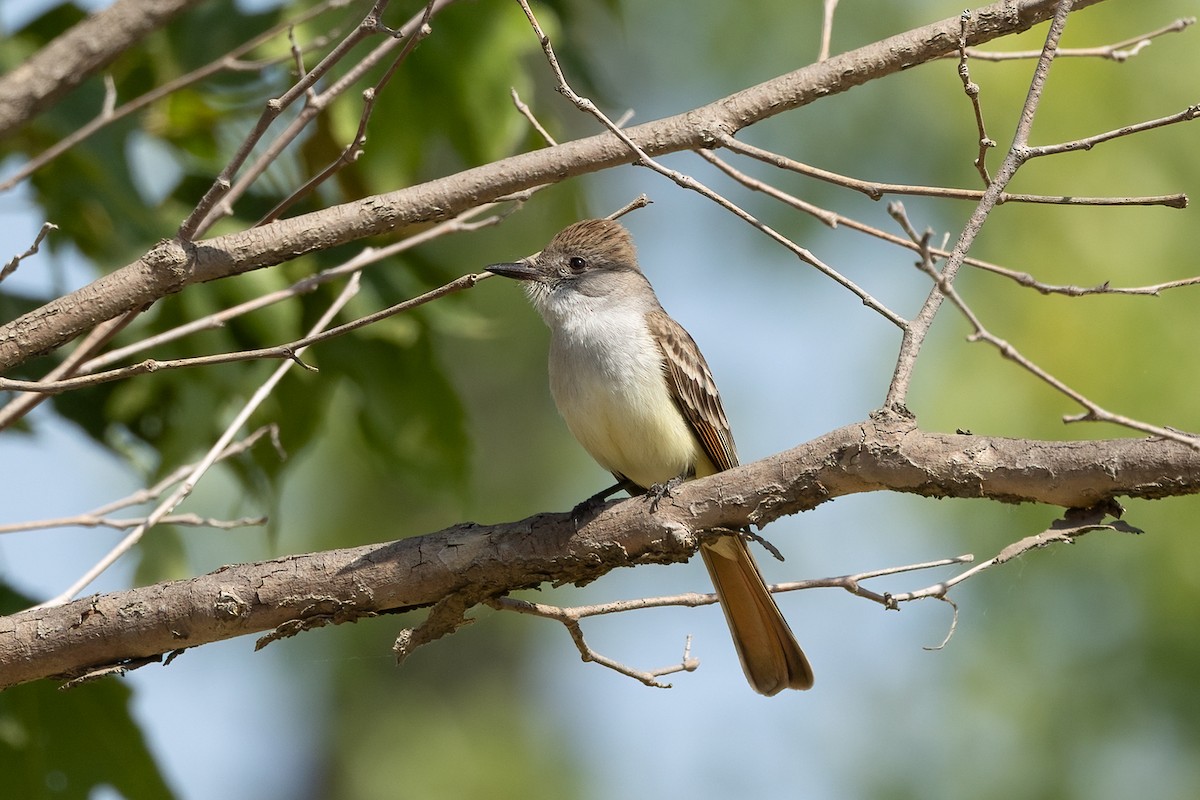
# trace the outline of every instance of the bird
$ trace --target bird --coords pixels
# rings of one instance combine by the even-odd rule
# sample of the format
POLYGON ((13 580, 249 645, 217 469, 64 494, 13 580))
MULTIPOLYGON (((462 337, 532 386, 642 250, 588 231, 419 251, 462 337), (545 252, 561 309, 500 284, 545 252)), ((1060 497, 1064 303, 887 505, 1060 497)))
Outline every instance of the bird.
MULTIPOLYGON (((518 261, 488 265, 488 272, 524 282, 528 299, 550 329, 548 368, 551 392, 560 415, 580 445, 632 495, 661 496, 680 481, 708 476, 739 465, 734 440, 713 375, 692 336, 665 311, 640 267, 631 233, 621 224, 609 219, 586 219, 560 230, 539 253, 518 261)), ((743 535, 729 534, 704 539, 699 549, 718 597, 746 678, 756 692, 771 697, 786 688, 803 690, 813 687, 813 669, 768 589, 743 535)))

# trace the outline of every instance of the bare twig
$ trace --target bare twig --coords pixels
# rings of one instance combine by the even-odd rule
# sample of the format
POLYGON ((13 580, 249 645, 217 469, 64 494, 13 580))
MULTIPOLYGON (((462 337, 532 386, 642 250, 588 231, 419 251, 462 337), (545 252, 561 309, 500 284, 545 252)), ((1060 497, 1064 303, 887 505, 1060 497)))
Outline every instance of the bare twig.
MULTIPOLYGON (((109 503, 91 512, 96 515, 107 515, 123 508, 145 504, 158 498, 169 488, 183 480, 196 468, 197 464, 186 464, 176 468, 154 485, 137 491, 124 498, 109 503)), ((239 440, 231 442, 217 454, 214 463, 238 456, 255 446, 262 438, 267 438, 281 461, 286 456, 279 438, 279 430, 276 424, 260 426, 248 435, 239 440)))
MULTIPOLYGON (((319 370, 299 360, 300 352, 310 346, 342 335, 411 309, 444 296, 472 287, 480 281, 491 277, 491 272, 465 275, 417 297, 401 302, 383 310, 335 327, 311 334, 286 344, 250 350, 170 360, 149 359, 129 366, 57 381, 28 381, 0 378, 0 389, 55 394, 143 374, 168 370, 265 359, 287 359, 311 371, 319 370)), ((357 280, 358 273, 353 273, 352 279, 357 280)))
MULTIPOLYGON (((1064 423, 1087 421, 1107 422, 1178 442, 1200 450, 1200 441, 1195 434, 1163 426, 1154 425, 1109 411, 1027 358, 1012 344, 988 330, 950 282, 945 279, 945 271, 939 274, 933 266, 932 257, 927 249, 919 265, 932 278, 938 291, 954 305, 973 327, 973 331, 968 337, 969 341, 983 341, 995 347, 1003 357, 1012 361, 1057 391, 1080 405, 1085 410, 1081 414, 1063 416, 1064 423)), ((904 228, 924 245, 927 237, 919 236, 908 222, 902 204, 894 203, 889 207, 894 217, 901 221, 904 228)))
POLYGON ((833 18, 838 4, 838 0, 823 0, 823 12, 820 45, 818 57, 817 61, 824 61, 828 59, 830 54, 831 42, 833 23, 833 18))
POLYGON ((652 203, 648 196, 643 193, 617 210, 609 214, 606 218, 611 219, 618 219, 635 210, 646 207, 652 203))
POLYGON ((979 151, 974 163, 985 187, 992 182, 985 163, 988 149, 996 147, 996 142, 987 135, 981 105, 979 101, 980 87, 971 80, 968 63, 967 46, 968 24, 971 12, 967 10, 962 13, 962 27, 959 40, 960 55, 958 71, 965 93, 971 102, 977 126, 979 151))
MULTIPOLYGON (((144 522, 133 529, 107 554, 64 592, 40 605, 39 607, 55 606, 67 603, 141 539, 146 532, 168 515, 189 496, 194 487, 232 441, 252 413, 269 395, 291 366, 291 361, 279 365, 267 380, 250 398, 204 457, 170 495, 156 506, 144 522)), ((314 333, 323 330, 358 290, 358 276, 354 274, 342 292, 313 328, 314 333)), ((297 358, 304 349, 299 347, 296 352, 297 358)))
MULTIPOLYGON (((655 688, 671 688, 657 679, 663 676, 683 671, 694 671, 699 665, 699 660, 690 657, 691 636, 687 637, 682 662, 667 667, 646 671, 635 669, 596 652, 587 644, 582 631, 581 620, 591 617, 653 608, 674 607, 694 608, 718 603, 716 593, 686 593, 677 595, 636 599, 573 607, 559 607, 505 596, 487 599, 486 603, 494 609, 542 617, 560 622, 565 625, 584 662, 594 662, 655 688)), ((902 566, 892 567, 835 577, 777 584, 768 587, 771 592, 784 592, 818 588, 841 588, 888 606, 887 595, 873 592, 862 587, 861 582, 875 578, 969 562, 974 558, 970 554, 953 558, 902 566)))
MULTIPOLYGON (((284 300, 313 291, 322 284, 360 271, 365 267, 449 233, 474 230, 499 223, 512 211, 475 220, 479 214, 497 207, 501 203, 491 203, 473 209, 393 244, 380 248, 367 248, 345 263, 300 280, 291 286, 193 321, 92 359, 75 370, 81 378, 56 378, 62 367, 37 382, 0 380, 0 389, 27 392, 9 404, 39 402, 47 396, 139 374, 203 364, 224 363, 261 358, 292 358, 297 347, 313 343, 302 339, 288 344, 254 351, 243 351, 243 357, 237 357, 237 353, 202 357, 200 362, 184 359, 169 361, 149 360, 133 366, 101 372, 95 371, 100 367, 117 362, 145 349, 178 339, 198 331, 220 327, 233 318, 284 300)), ((385 316, 402 312, 442 295, 428 294, 382 312, 385 316)), ((525 194, 504 201, 521 205, 525 194)), ((7 408, 0 410, 0 430, 5 423, 7 408)), ((340 330, 344 334, 354 327, 340 330)))
MULTIPOLYGON (((219 219, 232 213, 232 206, 300 134, 324 108, 359 81, 366 73, 398 47, 403 47, 412 31, 427 23, 425 11, 413 16, 399 30, 392 30, 380 22, 380 15, 388 0, 376 0, 375 4, 356 29, 300 82, 280 98, 269 101, 258 123, 181 229, 180 238, 187 241, 206 232, 219 219), (348 54, 355 45, 369 36, 380 32, 388 33, 388 38, 359 60, 313 100, 306 103, 300 112, 262 152, 256 160, 233 183, 233 176, 238 174, 254 147, 280 113, 314 83, 313 76, 321 76, 348 54)), ((433 0, 432 5, 435 13, 456 0, 433 0)))
MULTIPOLYGON (((1108 45, 1088 48, 1063 48, 1058 51, 1057 57, 1091 58, 1103 58, 1118 62, 1123 62, 1136 55, 1151 44, 1152 40, 1168 34, 1182 31, 1196 22, 1196 17, 1179 18, 1167 25, 1145 34, 1108 45)), ((1037 58, 1041 54, 1038 50, 1026 51, 994 52, 981 50, 977 48, 968 48, 969 57, 976 60, 999 61, 1037 58)))
MULTIPOLYGON (((1007 277, 1019 284, 1033 289, 1042 294, 1059 294, 1067 296, 1079 296, 1112 294, 1150 296, 1157 296, 1164 291, 1182 287, 1200 285, 1200 276, 1180 279, 1150 285, 1135 287, 1112 286, 1108 281, 1094 286, 1060 285, 1041 282, 1028 273, 1012 270, 996 265, 967 258, 964 263, 1007 277)), ((942 255, 944 251, 933 250, 935 254, 942 255)))
MULTIPOLYGON (((434 11, 435 0, 431 0, 427 4, 420 23, 406 38, 402 48, 386 71, 373 86, 363 91, 363 108, 356 133, 337 158, 316 175, 269 211, 256 225, 260 226, 279 218, 286 209, 310 194, 319 186, 343 168, 359 159, 365 150, 367 140, 366 131, 377 99, 399 66, 420 42, 433 31, 428 23, 434 11)), ((314 93, 309 103, 322 107, 314 93)), ((402 31, 397 31, 396 36, 406 36, 402 31)))
MULTIPOLYGON (((74 527, 125 530, 147 523, 147 518, 113 518, 85 514, 69 517, 34 521, 25 523, 0 524, 0 534, 4 534, 74 527)), ((264 525, 267 521, 266 517, 245 517, 228 520, 200 516, 196 514, 179 514, 166 516, 158 520, 158 524, 192 527, 207 527, 220 530, 230 530, 238 528, 264 525)))
POLYGON ((1060 0, 1049 28, 1042 54, 1037 63, 1012 142, 994 178, 968 220, 948 258, 938 280, 917 315, 905 329, 893 376, 884 403, 884 408, 903 409, 916 360, 944 297, 944 287, 951 286, 972 244, 1005 188, 1025 159, 1031 127, 1043 93, 1049 69, 1072 7, 1072 0, 1060 0))
MULTIPOLYGON (((854 178, 815 167, 758 147, 744 143, 731 136, 725 135, 720 138, 721 147, 783 169, 857 191, 876 201, 889 194, 924 196, 946 199, 981 200, 985 193, 981 190, 885 183, 854 178)), ((1100 206, 1159 205, 1182 209, 1187 207, 1188 199, 1185 194, 1133 197, 1085 197, 1073 195, 1041 195, 1001 192, 996 199, 996 205, 1012 202, 1039 204, 1100 206)))
POLYGON ((38 253, 41 244, 50 231, 58 229, 58 226, 50 222, 44 222, 33 242, 27 250, 20 254, 14 256, 0 270, 0 281, 2 281, 15 272, 21 261, 38 253))
MULTIPOLYGON (((753 190, 761 192, 802 212, 808 214, 833 229, 843 227, 919 253, 922 247, 916 240, 898 236, 837 212, 822 208, 781 190, 771 184, 758 180, 735 168, 711 151, 699 150, 699 155, 736 181, 753 190)), ((1089 287, 1050 284, 1039 281, 1030 273, 1011 269, 975 257, 965 257, 963 264, 1000 275, 1043 294, 1059 294, 1070 296, 1109 294, 1156 296, 1167 290, 1200 284, 1200 275, 1146 286, 1132 287, 1113 286, 1108 282, 1089 287)), ((948 258, 950 250, 928 246, 929 252, 939 258, 948 258)))
POLYGON ((989 569, 1016 558, 1032 550, 1042 548, 1055 543, 1071 544, 1083 535, 1096 530, 1108 530, 1134 534, 1139 534, 1144 532, 1118 519, 1107 523, 1102 521, 1108 512, 1103 509, 1075 509, 1068 512, 1044 531, 1024 538, 1003 548, 996 556, 980 563, 947 580, 916 591, 888 595, 889 602, 895 604, 928 598, 945 598, 951 588, 989 569))
MULTIPOLYGON (((55 520, 42 520, 31 522, 0 525, 0 534, 69 526, 126 528, 134 526, 129 523, 141 520, 113 520, 108 516, 122 509, 144 504, 159 498, 170 488, 186 478, 196 466, 191 464, 180 466, 151 487, 141 489, 123 498, 111 502, 84 514, 55 520)), ((278 428, 272 424, 258 428, 240 441, 232 442, 216 455, 215 463, 237 456, 249 449, 264 437, 268 437, 282 460, 284 456, 278 437, 278 428)), ((264 524, 265 518, 246 519, 229 522, 202 520, 195 515, 171 515, 160 520, 161 524, 200 525, 221 528, 226 528, 264 524)))
POLYGON ((546 130, 536 118, 527 104, 522 101, 514 86, 511 90, 511 98, 517 110, 549 145, 553 146, 558 144, 554 137, 546 130))
POLYGON ((690 176, 665 167, 656 161, 611 120, 589 99, 578 95, 568 83, 556 57, 549 38, 542 30, 526 0, 518 0, 537 36, 557 82, 557 89, 582 111, 591 115, 622 141, 635 157, 635 164, 644 166, 668 178, 683 188, 694 191, 713 201, 782 245, 798 257, 855 294, 864 304, 903 330, 906 321, 848 278, 824 263, 808 250, 796 244, 721 195, 690 176))
POLYGON ((576 609, 568 609, 507 597, 488 599, 487 604, 497 610, 504 610, 556 620, 566 627, 583 661, 596 663, 654 688, 671 688, 671 684, 657 680, 666 675, 695 670, 699 665, 699 660, 690 656, 691 637, 686 637, 682 660, 677 664, 649 671, 635 669, 595 651, 587 644, 579 622, 581 618, 576 609))
MULTIPOLYGON (((135 112, 181 89, 204 80, 217 73, 236 70, 243 66, 242 57, 290 28, 314 18, 330 8, 345 4, 345 0, 327 0, 245 42, 224 55, 195 70, 168 82, 116 108, 109 108, 107 90, 105 106, 98 115, 25 163, 0 184, 0 193, 9 190, 42 167, 106 126, 135 112)), ((260 68, 270 61, 254 65, 255 70, 260 68)))
POLYGON ((92 373, 102 367, 119 362, 137 353, 162 344, 179 339, 198 331, 222 327, 232 319, 273 304, 312 292, 321 285, 356 272, 437 238, 459 232, 471 231, 497 224, 520 207, 527 195, 523 194, 501 202, 484 204, 384 247, 367 247, 346 262, 302 279, 288 287, 253 299, 111 351, 88 361, 79 369, 80 373, 92 373), (477 220, 478 215, 510 202, 515 204, 512 209, 477 220))
POLYGON ((258 143, 277 117, 293 103, 308 92, 311 87, 354 48, 359 42, 377 32, 377 20, 389 0, 377 0, 363 21, 311 70, 300 76, 299 80, 280 97, 269 100, 251 132, 247 135, 233 156, 188 217, 181 224, 176 236, 182 241, 190 241, 212 223, 208 220, 210 211, 228 195, 233 185, 233 180, 258 143))
POLYGON ((1193 121, 1200 117, 1200 104, 1194 104, 1177 113, 1156 119, 1134 124, 1080 139, 1056 144, 1026 147, 1022 155, 1024 161, 1036 157, 1090 149, 1099 144, 1118 138, 1182 122, 1193 121))
MULTIPOLYGON (((63 379, 74 374, 81 364, 104 346, 136 317, 137 312, 130 312, 102 323, 89 331, 77 347, 45 376, 44 380, 53 381, 63 379)), ((45 399, 48 395, 28 393, 14 398, 0 410, 0 431, 9 428, 35 408, 45 399)))

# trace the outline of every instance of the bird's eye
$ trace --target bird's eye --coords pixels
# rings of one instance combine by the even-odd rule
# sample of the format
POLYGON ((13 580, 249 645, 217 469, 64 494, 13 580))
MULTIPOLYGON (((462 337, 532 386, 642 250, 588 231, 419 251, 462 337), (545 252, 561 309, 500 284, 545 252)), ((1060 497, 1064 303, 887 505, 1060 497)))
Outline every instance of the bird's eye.
POLYGON ((570 268, 576 272, 582 272, 587 266, 587 262, 584 258, 577 256, 570 258, 568 262, 570 268))

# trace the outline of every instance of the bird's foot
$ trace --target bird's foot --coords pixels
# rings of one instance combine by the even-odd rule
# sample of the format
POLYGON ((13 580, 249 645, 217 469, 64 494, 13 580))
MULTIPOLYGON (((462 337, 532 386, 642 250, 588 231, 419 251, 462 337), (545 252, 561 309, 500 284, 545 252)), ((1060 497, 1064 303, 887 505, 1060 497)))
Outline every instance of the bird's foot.
POLYGON ((570 515, 577 527, 585 519, 593 515, 596 510, 603 506, 609 497, 616 492, 621 490, 622 486, 618 483, 585 499, 572 508, 570 515))
POLYGON ((665 498, 670 496, 678 486, 684 482, 685 478, 683 476, 679 476, 662 483, 655 484, 647 490, 646 495, 650 504, 650 509, 652 513, 656 511, 660 502, 665 498))

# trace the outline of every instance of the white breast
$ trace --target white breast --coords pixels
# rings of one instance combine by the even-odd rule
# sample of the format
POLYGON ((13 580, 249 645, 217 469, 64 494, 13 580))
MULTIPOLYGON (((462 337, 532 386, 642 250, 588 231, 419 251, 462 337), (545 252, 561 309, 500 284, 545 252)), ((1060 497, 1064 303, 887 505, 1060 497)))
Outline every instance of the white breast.
POLYGON ((559 411, 574 436, 603 468, 621 474, 644 489, 688 473, 703 452, 690 426, 675 404, 662 369, 662 354, 645 326, 643 308, 575 308, 552 325, 550 356, 550 387, 559 411))

